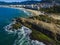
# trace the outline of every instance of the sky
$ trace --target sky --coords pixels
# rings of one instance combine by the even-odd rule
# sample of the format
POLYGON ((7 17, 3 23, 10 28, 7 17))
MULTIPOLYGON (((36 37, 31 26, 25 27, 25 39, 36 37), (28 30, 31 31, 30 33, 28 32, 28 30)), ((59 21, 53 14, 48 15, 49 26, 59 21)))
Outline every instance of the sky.
MULTIPOLYGON (((0 0, 0 1, 9 2, 16 2, 27 1, 25 0, 0 0)), ((39 1, 41 0, 37 0, 39 1)))

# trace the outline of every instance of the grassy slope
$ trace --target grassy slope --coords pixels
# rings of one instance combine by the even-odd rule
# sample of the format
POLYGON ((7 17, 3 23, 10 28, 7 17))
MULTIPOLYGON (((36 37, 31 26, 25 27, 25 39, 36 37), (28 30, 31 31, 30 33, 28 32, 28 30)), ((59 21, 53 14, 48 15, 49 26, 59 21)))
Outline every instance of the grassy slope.
POLYGON ((46 41, 48 43, 52 43, 54 40, 50 38, 44 34, 38 31, 34 30, 32 30, 32 34, 31 34, 33 38, 34 38, 41 41, 45 42, 46 41))
POLYGON ((49 44, 54 45, 60 44, 55 42, 57 41, 53 39, 42 33, 36 30, 32 29, 32 25, 30 25, 26 24, 26 26, 32 30, 31 37, 31 39, 35 39, 43 42, 47 44, 47 45, 51 45, 49 44))
POLYGON ((54 23, 60 25, 60 20, 55 19, 50 16, 46 15, 42 15, 38 16, 31 17, 29 18, 36 19, 37 19, 44 22, 49 23, 54 23))
MULTIPOLYGON (((31 24, 27 24, 26 22, 24 23, 25 25, 26 26, 32 30, 31 37, 34 39, 45 42, 46 43, 48 44, 46 45, 51 45, 49 44, 54 45, 59 45, 60 43, 60 42, 55 40, 56 39, 53 39, 42 33, 34 29, 33 29, 31 24)), ((46 16, 40 15, 41 16, 31 17, 28 19, 26 20, 33 19, 33 20, 37 19, 46 23, 51 23, 51 22, 56 23, 54 22, 55 20, 50 17, 46 16), (46 21, 47 19, 47 22, 46 21)))
MULTIPOLYGON (((59 45, 60 43, 60 42, 50 38, 42 33, 38 31, 34 30, 32 30, 33 32, 32 31, 32 36, 38 40, 41 40, 46 41, 52 43, 52 42, 56 44, 53 45, 59 45)), ((42 15, 38 16, 32 17, 34 20, 34 18, 47 23, 52 23, 50 22, 60 25, 60 19, 59 21, 54 19, 51 17, 45 16, 47 15, 43 16, 45 15, 42 15), (46 22, 46 20, 47 20, 47 21, 46 22)))

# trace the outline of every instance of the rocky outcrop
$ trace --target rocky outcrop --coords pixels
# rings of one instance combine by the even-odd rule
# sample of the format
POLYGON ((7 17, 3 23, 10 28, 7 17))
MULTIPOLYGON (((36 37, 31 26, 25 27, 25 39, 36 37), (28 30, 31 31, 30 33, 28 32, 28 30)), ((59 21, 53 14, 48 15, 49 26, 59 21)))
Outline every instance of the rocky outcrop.
POLYGON ((37 31, 41 32, 51 38, 57 41, 60 41, 60 28, 59 28, 53 23, 48 23, 40 21, 35 19, 23 18, 19 18, 15 21, 19 22, 24 25, 30 28, 31 29, 37 30, 37 31))

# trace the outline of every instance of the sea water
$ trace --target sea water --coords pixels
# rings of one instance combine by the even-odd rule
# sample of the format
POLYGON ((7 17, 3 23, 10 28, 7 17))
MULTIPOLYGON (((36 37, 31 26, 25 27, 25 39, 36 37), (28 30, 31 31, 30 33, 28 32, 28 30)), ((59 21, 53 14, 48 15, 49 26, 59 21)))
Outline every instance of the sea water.
POLYGON ((6 27, 10 27, 8 28, 12 27, 10 26, 12 23, 11 24, 12 20, 13 19, 17 17, 25 17, 25 18, 29 16, 29 13, 28 13, 24 10, 25 11, 17 9, 9 8, 0 7, 0 45, 46 45, 44 44, 43 43, 36 40, 31 40, 29 36, 31 32, 32 34, 32 31, 28 28, 24 26, 20 28, 22 29, 18 29, 18 31, 14 30, 16 31, 12 31, 12 29, 10 30, 6 27))

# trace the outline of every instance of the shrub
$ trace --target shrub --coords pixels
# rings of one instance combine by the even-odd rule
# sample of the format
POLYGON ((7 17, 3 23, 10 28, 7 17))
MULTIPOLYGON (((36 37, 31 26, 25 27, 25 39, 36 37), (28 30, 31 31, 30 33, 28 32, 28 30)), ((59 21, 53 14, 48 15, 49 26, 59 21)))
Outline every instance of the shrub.
POLYGON ((18 23, 13 24, 12 27, 14 29, 16 29, 21 28, 21 24, 17 22, 18 23))

